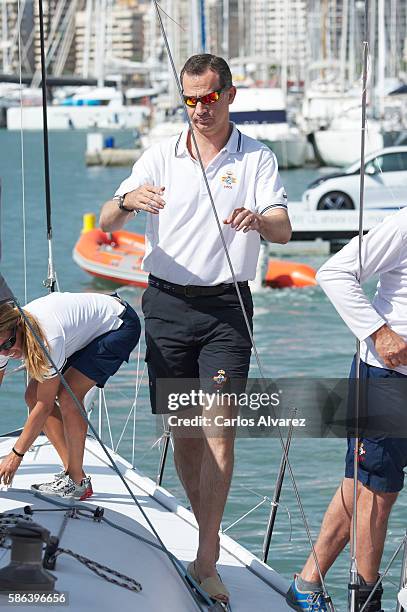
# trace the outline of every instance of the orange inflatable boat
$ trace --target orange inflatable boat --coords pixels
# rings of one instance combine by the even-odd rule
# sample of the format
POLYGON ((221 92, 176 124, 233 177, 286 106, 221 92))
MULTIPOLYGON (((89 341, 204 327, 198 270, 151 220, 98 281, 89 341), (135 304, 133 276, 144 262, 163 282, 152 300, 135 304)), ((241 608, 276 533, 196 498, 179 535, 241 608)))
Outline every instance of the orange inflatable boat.
MULTIPOLYGON (((147 287, 147 273, 140 268, 145 248, 144 235, 121 230, 107 234, 98 228, 87 230, 85 222, 85 228, 73 250, 73 259, 80 267, 91 275, 118 283, 143 287, 147 287)), ((297 287, 316 285, 315 270, 309 266, 300 263, 271 259, 269 262, 264 284, 274 288, 297 287)))

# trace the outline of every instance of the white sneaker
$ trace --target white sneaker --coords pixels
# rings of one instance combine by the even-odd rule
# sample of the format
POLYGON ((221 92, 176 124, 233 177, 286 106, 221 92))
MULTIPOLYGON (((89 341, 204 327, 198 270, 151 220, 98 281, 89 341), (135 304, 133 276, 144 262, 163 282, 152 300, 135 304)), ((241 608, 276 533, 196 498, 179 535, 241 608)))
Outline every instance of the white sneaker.
POLYGON ((84 500, 90 497, 93 493, 90 477, 85 477, 78 486, 68 475, 64 473, 64 476, 58 480, 51 482, 31 485, 31 489, 40 493, 47 495, 53 495, 68 499, 84 500))

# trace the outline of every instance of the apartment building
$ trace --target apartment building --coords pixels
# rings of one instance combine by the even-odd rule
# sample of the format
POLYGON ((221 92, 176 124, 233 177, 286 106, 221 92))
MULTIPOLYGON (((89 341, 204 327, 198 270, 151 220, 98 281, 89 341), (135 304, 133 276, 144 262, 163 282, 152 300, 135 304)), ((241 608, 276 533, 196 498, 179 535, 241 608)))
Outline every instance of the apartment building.
POLYGON ((0 30, 1 34, 0 55, 0 69, 3 73, 10 74, 18 74, 19 70, 19 42, 18 38, 20 33, 20 42, 22 71, 26 73, 32 73, 34 68, 34 34, 33 30, 34 22, 34 0, 20 0, 20 28, 18 22, 18 4, 17 0, 1 0, 0 5, 0 30))

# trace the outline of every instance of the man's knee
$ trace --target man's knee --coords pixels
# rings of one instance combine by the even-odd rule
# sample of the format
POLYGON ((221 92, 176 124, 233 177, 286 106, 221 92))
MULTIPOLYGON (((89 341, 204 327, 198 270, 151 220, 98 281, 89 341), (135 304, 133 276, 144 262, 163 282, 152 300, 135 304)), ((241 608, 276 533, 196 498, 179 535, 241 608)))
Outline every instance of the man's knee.
POLYGON ((225 463, 233 460, 234 454, 234 436, 228 436, 216 437, 208 436, 205 441, 207 447, 209 451, 215 458, 218 462, 225 463))
POLYGON ((371 508, 371 511, 375 512, 378 521, 382 521, 387 520, 392 508, 398 497, 398 492, 390 492, 376 491, 362 484, 359 500, 362 505, 366 508, 371 508))

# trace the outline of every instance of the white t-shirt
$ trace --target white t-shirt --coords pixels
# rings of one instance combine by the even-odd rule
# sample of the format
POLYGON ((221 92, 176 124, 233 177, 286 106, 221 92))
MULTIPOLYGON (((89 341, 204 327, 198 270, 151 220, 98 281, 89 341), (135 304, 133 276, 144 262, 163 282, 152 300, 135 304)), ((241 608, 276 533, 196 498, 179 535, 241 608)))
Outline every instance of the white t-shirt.
MULTIPOLYGON (((120 186, 115 195, 123 195, 147 183, 158 187, 165 186, 163 197, 167 205, 157 215, 147 214, 146 239, 146 251, 143 263, 143 269, 164 280, 183 285, 213 285, 232 282, 232 278, 207 190, 199 164, 188 152, 187 143, 188 128, 179 135, 153 146, 145 152, 135 164, 130 175, 120 186)), ((206 174, 213 197, 225 240, 238 281, 254 280, 260 244, 260 235, 254 231, 238 231, 223 222, 235 208, 243 207, 261 214, 273 208, 287 208, 285 191, 280 179, 275 155, 266 146, 243 134, 234 126, 228 142, 206 168, 206 174)))
MULTIPOLYGON (((344 248, 325 263, 317 273, 317 280, 349 328, 361 342, 361 359, 369 364, 380 367, 386 367, 377 353, 370 335, 385 323, 407 341, 407 208, 404 208, 375 227, 363 238, 362 255, 362 280, 358 281, 359 271, 358 236, 351 240, 344 248), (379 276, 376 293, 371 304, 360 285, 375 275, 379 276)), ((395 370, 407 375, 407 366, 397 366, 395 370)))
MULTIPOLYGON (((68 357, 88 344, 95 338, 109 331, 120 328, 122 321, 119 317, 125 307, 117 300, 107 295, 92 293, 63 293, 55 292, 35 300, 26 305, 23 309, 33 315, 39 323, 47 339, 50 355, 59 370, 64 366, 68 357)), ((8 357, 0 356, 0 370, 7 366, 8 357)), ((49 377, 53 377, 58 373, 51 367, 49 377)))

